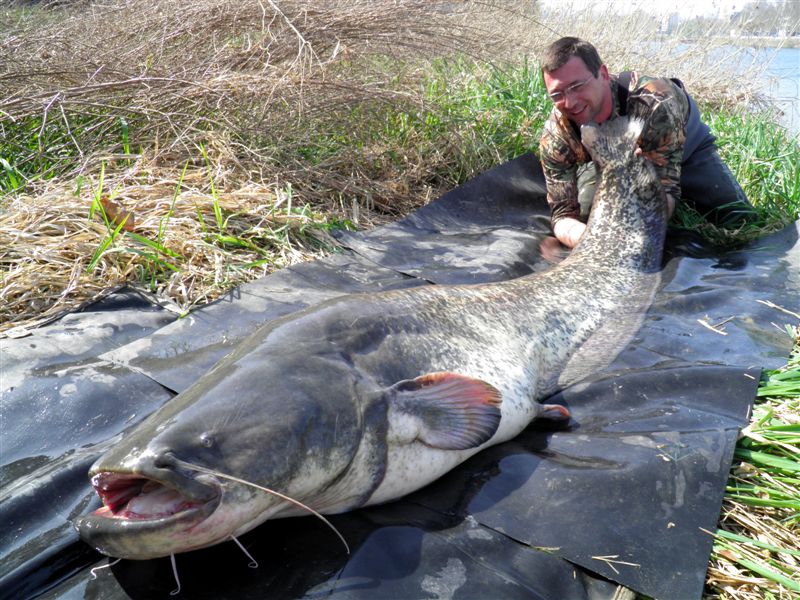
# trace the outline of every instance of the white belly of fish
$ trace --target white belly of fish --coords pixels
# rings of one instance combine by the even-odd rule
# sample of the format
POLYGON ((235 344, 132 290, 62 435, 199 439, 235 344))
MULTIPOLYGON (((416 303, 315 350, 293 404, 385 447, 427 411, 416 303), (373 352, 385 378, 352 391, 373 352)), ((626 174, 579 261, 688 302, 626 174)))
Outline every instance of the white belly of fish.
MULTIPOLYGON (((514 377, 515 374, 506 372, 509 380, 522 382, 513 386, 496 386, 502 393, 501 419, 497 430, 493 437, 482 445, 464 450, 446 450, 434 448, 419 441, 408 443, 398 443, 394 437, 391 422, 387 442, 387 460, 385 477, 366 504, 370 505, 383 503, 408 494, 434 481, 483 449, 509 440, 515 437, 528 426, 537 415, 540 405, 532 399, 532 382, 514 377)), ((520 377, 527 376, 520 373, 520 377)))

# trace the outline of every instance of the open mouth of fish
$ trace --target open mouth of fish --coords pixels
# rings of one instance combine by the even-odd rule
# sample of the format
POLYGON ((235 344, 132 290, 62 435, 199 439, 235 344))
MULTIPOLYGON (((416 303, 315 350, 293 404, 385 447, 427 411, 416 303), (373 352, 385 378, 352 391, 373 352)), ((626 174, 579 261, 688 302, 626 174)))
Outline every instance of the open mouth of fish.
POLYGON ((104 505, 92 513, 77 518, 74 524, 82 539, 101 552, 110 556, 132 559, 148 559, 198 548, 217 541, 221 535, 212 523, 223 496, 222 488, 214 477, 203 475, 196 477, 185 476, 175 471, 162 469, 157 478, 133 472, 100 470, 92 475, 91 483, 104 505))
POLYGON ((190 491, 171 486, 167 483, 134 474, 103 471, 92 476, 92 484, 104 505, 83 519, 97 520, 103 519, 122 520, 143 525, 157 521, 161 525, 171 522, 186 521, 195 522, 200 521, 213 512, 219 503, 220 493, 216 486, 193 479, 190 491))
POLYGON ((109 472, 101 472, 93 477, 92 483, 104 506, 92 513, 97 516, 133 520, 144 520, 163 519, 191 511, 196 511, 203 508, 208 504, 208 500, 188 497, 178 490, 155 480, 136 476, 109 472))

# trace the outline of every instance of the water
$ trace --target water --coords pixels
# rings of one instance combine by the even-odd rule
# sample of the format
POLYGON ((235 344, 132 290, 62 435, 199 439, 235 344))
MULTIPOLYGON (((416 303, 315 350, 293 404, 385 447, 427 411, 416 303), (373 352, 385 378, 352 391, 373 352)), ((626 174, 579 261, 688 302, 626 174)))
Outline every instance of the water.
POLYGON ((783 48, 778 50, 766 48, 749 48, 742 62, 760 64, 766 59, 771 59, 768 65, 759 79, 759 86, 773 101, 777 109, 783 113, 779 121, 790 134, 796 136, 800 135, 800 48, 783 48))
MULTIPOLYGON (((800 136, 800 48, 783 48, 779 49, 764 47, 759 48, 746 46, 746 40, 742 39, 740 45, 722 45, 709 51, 709 64, 717 63, 743 77, 749 70, 761 74, 756 76, 756 87, 767 96, 773 108, 777 109, 780 114, 778 121, 791 136, 800 136)), ((658 53, 664 50, 659 42, 652 42, 646 45, 646 53, 658 53)), ((680 55, 693 47, 686 43, 677 45, 668 51, 680 55)))

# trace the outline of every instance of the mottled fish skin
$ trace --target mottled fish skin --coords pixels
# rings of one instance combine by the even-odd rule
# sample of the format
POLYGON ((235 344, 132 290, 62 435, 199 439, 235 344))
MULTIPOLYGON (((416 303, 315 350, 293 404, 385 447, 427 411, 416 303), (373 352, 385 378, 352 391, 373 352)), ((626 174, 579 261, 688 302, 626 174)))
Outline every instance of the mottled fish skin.
MULTIPOLYGON (((633 151, 642 126, 620 119, 604 126, 583 126, 583 139, 603 169, 586 235, 563 262, 546 272, 495 284, 421 287, 375 294, 338 297, 264 326, 200 380, 146 420, 92 467, 99 492, 125 491, 126 478, 156 481, 173 490, 187 490, 188 506, 198 514, 191 518, 182 513, 157 519, 88 515, 75 524, 84 540, 105 554, 139 560, 211 545, 248 530, 267 519, 302 514, 302 510, 265 492, 185 468, 185 462, 213 469, 274 489, 326 514, 392 500, 426 485, 486 446, 511 439, 547 410, 539 401, 557 389, 565 365, 587 339, 605 323, 641 312, 657 282, 667 221, 666 200, 652 165, 633 151)), ((152 503, 137 499, 126 506, 159 506, 155 499, 169 498, 171 510, 183 506, 178 495, 158 487, 152 503)))

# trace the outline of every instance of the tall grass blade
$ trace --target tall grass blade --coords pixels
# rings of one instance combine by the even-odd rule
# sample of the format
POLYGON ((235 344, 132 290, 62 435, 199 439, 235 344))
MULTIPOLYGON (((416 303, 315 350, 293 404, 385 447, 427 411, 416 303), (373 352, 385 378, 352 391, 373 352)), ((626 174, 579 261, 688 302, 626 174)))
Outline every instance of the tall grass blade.
POLYGON ((767 453, 744 449, 740 447, 736 449, 735 454, 738 458, 745 460, 755 465, 760 466, 777 469, 781 471, 789 473, 800 472, 800 462, 783 458, 767 453))
POLYGON ((716 536, 760 548, 768 550, 772 552, 789 554, 795 556, 800 556, 800 550, 798 550, 783 548, 755 539, 748 537, 724 530, 718 529, 716 532, 716 536))

